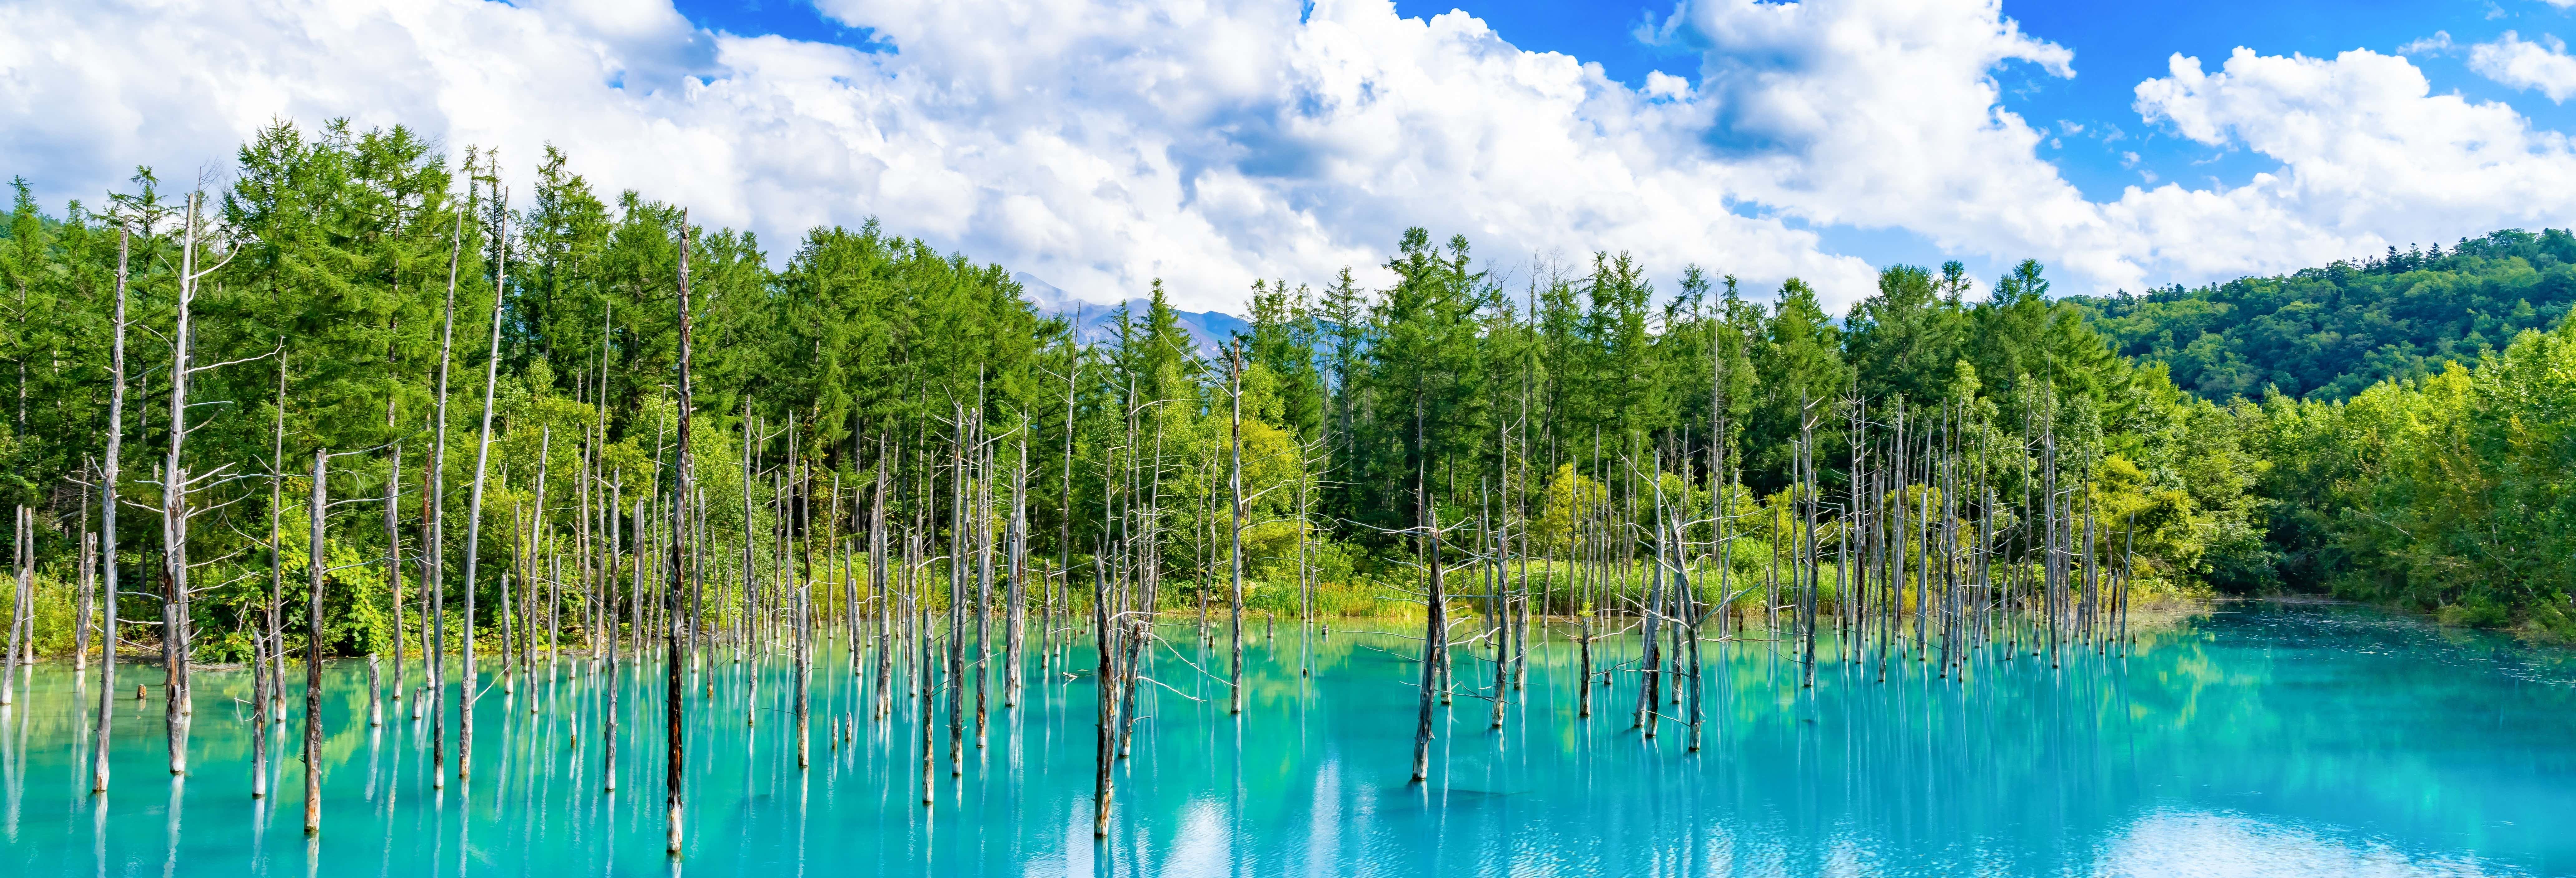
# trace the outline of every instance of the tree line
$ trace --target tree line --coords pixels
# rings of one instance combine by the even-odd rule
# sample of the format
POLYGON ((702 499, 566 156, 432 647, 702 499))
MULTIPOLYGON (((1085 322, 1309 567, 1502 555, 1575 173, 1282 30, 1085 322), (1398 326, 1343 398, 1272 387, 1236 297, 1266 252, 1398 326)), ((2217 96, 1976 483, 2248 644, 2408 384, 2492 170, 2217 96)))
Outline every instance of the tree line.
MULTIPOLYGON (((923 796, 934 796, 939 715, 953 775, 992 707, 1012 707, 1025 665, 1074 667, 1078 639, 1100 694, 1100 821, 1137 712, 1139 655, 1183 639, 1214 656, 1240 710, 1247 619, 1290 617, 1299 637, 1338 614, 1420 620, 1423 721, 1462 687, 1461 665, 1487 660, 1498 719, 1533 626, 1572 626, 1588 679, 1633 678, 1643 730, 1683 702, 1697 741, 1699 645, 1744 629, 1788 632, 1802 662, 1908 659, 1963 673, 1976 657, 2117 648, 2133 598, 2273 581, 2288 562, 2271 534, 2303 511, 2343 551, 2368 575, 2434 577, 2485 538, 2465 519, 2398 543, 2352 523, 2406 500, 2429 516, 2512 515, 2548 497, 2543 467, 2567 453, 2521 426, 2561 404, 2536 390, 2565 346, 2535 336, 2444 386, 2387 384, 2350 404, 2217 402, 2183 391, 2165 364, 2131 359, 2030 260, 1982 286, 1959 266, 1894 266, 1839 320, 1801 280, 1762 297, 1697 266, 1663 292, 1623 253, 1507 277, 1479 262, 1466 238, 1408 229, 1384 266, 1393 284, 1252 282, 1249 327, 1211 355, 1189 340, 1158 281, 1141 309, 1041 314, 1004 270, 868 225, 812 228, 778 261, 750 233, 691 226, 686 210, 629 192, 604 199, 550 147, 521 186, 502 156, 472 149, 455 161, 409 130, 274 124, 238 150, 230 178, 171 186, 146 169, 102 202, 45 213, 21 180, 3 250, 15 405, 0 446, 16 537, 10 654, 103 659, 105 699, 121 645, 158 651, 173 772, 184 772, 191 667, 240 661, 260 676, 262 729, 286 714, 287 667, 302 661, 309 733, 323 655, 390 659, 392 709, 436 717, 438 778, 471 772, 473 685, 550 686, 570 665, 609 675, 662 663, 676 850, 682 707, 711 662, 789 657, 800 761, 815 662, 835 642, 850 680, 874 680, 872 719, 908 712, 919 722, 923 796), (2318 439, 2438 396, 2485 445, 2444 458, 2420 447, 2318 439), (2487 504, 2466 508, 2424 486, 2457 474, 2443 462, 2498 467, 2487 504), (1637 648, 1594 665, 1593 643, 1616 634, 1637 648), (2424 463, 2397 480, 2392 453, 2424 463)), ((2518 585, 2485 595, 2505 618, 2531 618, 2569 563, 2539 547, 2483 569, 2518 585)))
POLYGON ((2576 236, 2564 229, 2505 229, 2442 246, 2414 247, 2272 277, 2248 277, 2220 284, 2071 300, 2124 356, 2165 366, 2183 388, 2227 406, 2238 423, 2239 446, 2262 466, 2250 472, 2265 540, 2259 550, 2213 579, 2227 590, 2321 592, 2438 613, 2452 622, 2529 630, 2560 638, 2576 632, 2576 539, 2560 473, 2576 467, 2563 406, 2569 308, 2576 303, 2576 236))
POLYGON ((2178 285, 2144 293, 2075 298, 2122 355, 2168 364, 2178 385, 2206 398, 2260 397, 2272 388, 2298 399, 2347 399, 2386 379, 2419 379, 2441 372, 2448 361, 2475 362, 2486 349, 2502 349, 2524 330, 2548 331, 2560 325, 2576 300, 2576 236, 2564 229, 2506 230, 2458 240, 2449 250, 2438 243, 2356 260, 2343 260, 2279 276, 2242 278, 2189 290, 2178 285))

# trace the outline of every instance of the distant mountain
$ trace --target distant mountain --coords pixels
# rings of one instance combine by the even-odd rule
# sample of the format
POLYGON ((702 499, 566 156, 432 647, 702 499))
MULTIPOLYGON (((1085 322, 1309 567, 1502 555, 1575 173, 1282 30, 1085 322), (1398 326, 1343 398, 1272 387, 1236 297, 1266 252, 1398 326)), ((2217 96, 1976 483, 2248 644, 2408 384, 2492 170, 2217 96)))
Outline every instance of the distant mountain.
MULTIPOLYGON (((1080 318, 1082 325, 1077 328, 1077 338, 1085 343, 1108 341, 1116 338, 1116 328, 1110 319, 1118 307, 1117 303, 1103 304, 1082 300, 1027 272, 1015 272, 1013 276, 1022 286, 1026 295, 1041 314, 1080 318)), ((1238 332, 1249 333, 1249 323, 1243 318, 1217 311, 1192 312, 1174 309, 1179 326, 1189 333, 1201 354, 1213 356, 1238 332)), ((1150 307, 1150 299, 1135 298, 1125 301, 1126 305, 1140 316, 1150 307)))

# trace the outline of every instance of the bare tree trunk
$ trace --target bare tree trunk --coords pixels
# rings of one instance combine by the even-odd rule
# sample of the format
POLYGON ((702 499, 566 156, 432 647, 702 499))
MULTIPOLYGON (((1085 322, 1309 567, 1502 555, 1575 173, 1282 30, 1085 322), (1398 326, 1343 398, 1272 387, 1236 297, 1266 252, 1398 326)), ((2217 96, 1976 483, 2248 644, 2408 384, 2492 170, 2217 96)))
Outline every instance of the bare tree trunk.
MULTIPOLYGON (((1507 536, 1493 529, 1487 518, 1480 521, 1480 529, 1486 532, 1486 541, 1494 555, 1485 562, 1490 583, 1488 603, 1495 626, 1490 634, 1494 639, 1494 676, 1489 719, 1492 728, 1500 728, 1505 724, 1510 686, 1510 655, 1512 627, 1508 589, 1509 577, 1507 536)), ((1505 482, 1508 495, 1508 478, 1505 482)))
POLYGON ((2062 505, 2057 496, 2057 471, 2054 429, 2055 414, 2052 406, 2043 425, 2044 493, 2047 549, 2042 574, 2049 625, 2047 634, 2052 668, 2060 667, 2060 623, 2062 612, 2060 608, 2064 587, 2060 549, 2063 528, 2061 521, 2062 505))
MULTIPOLYGON (((1066 604, 1065 609, 1069 616, 1072 585, 1070 567, 1071 552, 1070 531, 1075 506, 1072 483, 1076 404, 1076 379, 1082 360, 1082 349, 1072 341, 1074 333, 1067 333, 1067 345, 1069 350, 1066 383, 1065 438, 1061 479, 1059 534, 1059 561, 1054 574, 1058 583, 1057 590, 1066 604)), ((1047 624, 1051 625, 1053 609, 1051 605, 1047 624)), ((1077 309, 1077 324, 1081 318, 1077 309)))
MULTIPOLYGON (((604 792, 615 793, 617 781, 618 720, 622 713, 621 649, 619 644, 612 589, 607 602, 606 699, 602 727, 604 792)), ((606 585, 614 581, 615 561, 621 549, 622 474, 610 482, 607 527, 604 541, 610 564, 602 572, 601 582, 606 585)), ((639 602, 643 589, 643 547, 639 539, 634 552, 630 600, 639 602)), ((639 639, 645 631, 640 613, 630 612, 628 619, 639 639)), ((641 500, 634 509, 639 537, 645 513, 641 500)))
MULTIPOLYGON (((282 643, 269 632, 254 631, 249 669, 252 673, 252 798, 258 799, 266 797, 268 783, 271 728, 275 713, 282 708, 282 697, 275 690, 283 684, 277 669, 283 665, 271 665, 272 653, 282 650, 282 643)), ((269 535, 271 541, 273 594, 278 573, 277 556, 279 547, 275 541, 281 540, 275 497, 278 492, 273 489, 269 535)), ((273 619, 278 609, 272 600, 270 615, 273 619)), ((272 478, 272 486, 282 483, 282 479, 272 478)))
POLYGON ((1445 642, 1443 578, 1437 508, 1429 504, 1426 497, 1422 502, 1429 551, 1426 560, 1429 573, 1425 603, 1426 617, 1420 693, 1411 780, 1418 782, 1426 781, 1429 768, 1429 753, 1435 727, 1435 690, 1439 688, 1439 665, 1445 642))
POLYGON ((869 524, 869 557, 872 597, 877 606, 877 638, 876 684, 873 693, 873 717, 881 722, 888 718, 892 707, 892 685, 894 681, 893 644, 895 606, 890 602, 887 563, 886 491, 895 457, 888 455, 881 437, 869 524))
MULTIPOLYGON (((271 645, 266 654, 271 664, 264 669, 269 682, 267 693, 270 703, 257 713, 261 719, 283 722, 283 695, 284 651, 282 625, 284 608, 282 585, 282 526, 284 473, 283 468, 284 413, 287 385, 286 363, 281 340, 279 359, 270 480, 270 511, 266 541, 270 557, 270 592, 265 610, 265 641, 271 645)), ((315 556, 307 563, 318 563, 321 559, 315 556)))
POLYGON ((306 674, 301 758, 304 778, 304 831, 307 836, 317 835, 320 828, 321 699, 325 568, 327 553, 325 542, 326 474, 327 452, 317 451, 314 458, 308 507, 308 636, 305 659, 306 674))
POLYGON ((172 346, 169 435, 162 475, 163 584, 165 588, 162 635, 166 674, 165 707, 169 771, 182 776, 187 770, 187 742, 192 709, 190 702, 190 621, 189 568, 187 547, 190 512, 187 501, 189 480, 183 458, 187 427, 187 378, 196 368, 190 363, 191 307, 201 273, 196 267, 202 193, 189 195, 182 249, 180 284, 172 346))
MULTIPOLYGON (((551 435, 550 426, 541 427, 541 445, 538 488, 532 518, 532 547, 542 542, 544 549, 540 556, 545 562, 545 641, 548 701, 552 701, 560 668, 560 636, 561 580, 559 540, 555 539, 544 515, 548 473, 546 464, 551 435)), ((527 623, 533 627, 537 620, 532 612, 527 623)), ((532 600, 536 591, 532 582, 529 589, 532 600)), ((536 706, 532 698, 530 706, 533 714, 536 706)))
MULTIPOLYGON (((749 395, 745 395, 742 426, 743 446, 741 467, 742 535, 740 578, 745 596, 746 613, 749 608, 749 595, 757 575, 755 569, 755 523, 752 487, 755 483, 754 445, 763 440, 759 435, 760 427, 752 420, 749 395)), ((748 696, 745 705, 757 704, 758 676, 757 672, 747 675, 748 696)), ((756 724, 757 710, 746 709, 746 726, 756 724)))
POLYGON ((975 525, 973 533, 977 558, 976 567, 975 616, 976 620, 975 701, 976 748, 984 748, 988 741, 988 689, 992 680, 990 626, 992 613, 990 606, 994 541, 990 520, 993 503, 994 452, 985 443, 983 395, 979 387, 978 407, 974 417, 977 452, 973 459, 980 463, 982 477, 975 480, 975 525))
POLYGON ((684 728, 684 684, 681 666, 683 647, 679 634, 677 600, 687 575, 689 553, 684 550, 677 526, 685 517, 686 498, 694 496, 691 457, 692 394, 691 357, 692 317, 688 268, 689 240, 686 208, 681 213, 677 283, 678 352, 677 449, 675 456, 674 525, 669 599, 672 603, 666 699, 667 764, 666 769, 666 852, 676 858, 682 851, 683 830, 684 728))
MULTIPOLYGON (((538 461, 538 474, 527 531, 524 556, 527 572, 522 578, 527 604, 524 620, 527 629, 521 649, 523 674, 533 683, 534 658, 536 639, 539 566, 554 554, 544 546, 547 529, 545 514, 549 471, 551 425, 542 425, 538 461)), ((549 591, 547 598, 547 666, 549 673, 550 689, 556 662, 554 649, 552 576, 548 574, 549 591)), ((537 713, 538 703, 532 690, 528 706, 530 714, 537 713)))
POLYGON ((1245 526, 1245 507, 1242 482, 1242 428, 1241 347, 1239 342, 1235 345, 1231 380, 1231 461, 1229 481, 1231 521, 1229 559, 1232 585, 1231 614, 1230 713, 1241 714, 1245 701, 1242 683, 1242 669, 1244 648, 1242 621, 1244 598, 1242 532, 1245 526))
MULTIPOLYGON (((86 671, 91 638, 90 634, 95 604, 96 575, 97 571, 96 536, 95 532, 86 532, 81 535, 79 552, 80 601, 75 628, 74 668, 76 681, 82 680, 81 674, 86 671)), ((82 527, 86 527, 88 518, 85 511, 80 520, 82 527)), ((84 491, 84 507, 87 498, 84 491)))
POLYGON ((27 537, 28 508, 23 505, 14 506, 12 526, 13 552, 17 557, 19 569, 14 581, 5 658, 0 658, 0 707, 14 703, 14 691, 22 650, 27 646, 26 637, 30 612, 30 592, 32 565, 28 557, 31 540, 27 537))
POLYGON ((1004 707, 1014 709, 1018 704, 1018 693, 1022 683, 1022 640, 1024 636, 1026 591, 1023 580, 1026 570, 1026 512, 1027 438, 1030 425, 1024 415, 1017 444, 1017 463, 1013 469, 1011 510, 1008 519, 1005 542, 1009 582, 1006 603, 1004 707))
POLYGON ((1805 596, 1802 688, 1813 688, 1820 593, 1820 568, 1821 556, 1817 542, 1817 521, 1821 490, 1815 471, 1813 428, 1816 420, 1802 411, 1799 453, 1803 462, 1805 489, 1802 493, 1805 505, 1804 524, 1804 567, 1806 580, 1805 596))
MULTIPOLYGON (((1106 838, 1115 791, 1113 771, 1119 694, 1113 658, 1118 648, 1113 632, 1107 579, 1101 565, 1094 563, 1095 578, 1093 619, 1096 659, 1094 678, 1097 702, 1095 749, 1095 775, 1094 838, 1106 838)), ((1104 496, 1110 490, 1104 484, 1104 496)))
POLYGON ((797 588, 792 632, 796 636, 794 661, 796 670, 794 705, 797 739, 796 746, 798 768, 805 768, 808 763, 809 734, 810 646, 809 640, 811 633, 809 622, 813 573, 812 556, 813 536, 811 524, 811 469, 800 464, 799 469, 803 472, 801 514, 803 521, 802 569, 797 588))
MULTIPOLYGON (((466 205, 458 211, 451 242, 451 259, 443 316, 431 454, 423 502, 427 516, 428 541, 424 569, 424 589, 429 601, 427 623, 424 632, 430 640, 426 677, 429 688, 433 788, 445 787, 446 687, 445 587, 444 494, 455 303, 465 215, 473 209, 476 199, 471 194, 466 205)), ((470 177, 473 159, 469 151, 468 172, 470 177)))
POLYGON ((946 615, 947 639, 945 671, 947 677, 948 743, 949 762, 952 776, 962 776, 963 767, 965 664, 964 643, 964 615, 967 598, 965 578, 967 574, 966 554, 971 548, 966 529, 969 498, 967 453, 972 440, 965 411, 961 405, 955 407, 957 436, 952 452, 950 529, 948 551, 948 587, 946 615))
POLYGON ((1687 662, 1687 697, 1686 744, 1689 751, 1695 752, 1700 749, 1702 724, 1704 717, 1702 702, 1702 671, 1700 643, 1701 612, 1697 605, 1697 597, 1683 561, 1682 524, 1677 514, 1667 514, 1664 520, 1675 545, 1672 574, 1678 609, 1677 634, 1686 638, 1685 651, 1687 662))
POLYGON ((499 255, 490 320, 491 330, 487 354, 487 380, 473 482, 470 490, 464 576, 463 644, 462 649, 464 691, 460 698, 458 750, 458 779, 470 779, 473 730, 473 712, 478 686, 475 625, 481 515, 486 494, 496 395, 503 306, 506 299, 507 265, 509 252, 508 213, 499 210, 498 242, 499 255))
POLYGON ((101 502, 100 556, 103 560, 100 685, 92 757, 92 793, 103 793, 108 787, 111 726, 119 632, 119 615, 117 583, 117 516, 119 505, 117 485, 121 472, 122 420, 125 396, 125 348, 130 230, 120 221, 111 366, 110 408, 100 482, 101 502))
MULTIPOLYGON (((912 623, 915 654, 917 658, 913 684, 917 696, 915 706, 921 756, 920 767, 921 801, 926 808, 934 803, 936 696, 938 677, 934 667, 936 656, 932 648, 930 611, 925 595, 919 594, 927 588, 916 581, 912 623)), ((909 549, 907 555, 918 555, 918 549, 909 549)), ((912 567, 908 560, 907 571, 912 567)))
MULTIPOLYGON (((384 563, 391 600, 393 628, 393 670, 391 690, 397 709, 403 704, 404 680, 403 630, 405 625, 403 613, 403 588, 398 506, 403 457, 401 443, 393 444, 383 509, 387 543, 384 563)), ((393 426, 392 405, 389 401, 388 428, 393 426)))
POLYGON ((1661 692, 1659 622, 1662 616, 1665 559, 1669 538, 1664 532, 1659 458, 1655 465, 1657 472, 1648 475, 1654 482, 1655 526, 1653 563, 1648 572, 1646 602, 1643 608, 1641 651, 1639 667, 1642 674, 1631 727, 1641 728, 1643 737, 1651 739, 1655 736, 1658 703, 1661 692))

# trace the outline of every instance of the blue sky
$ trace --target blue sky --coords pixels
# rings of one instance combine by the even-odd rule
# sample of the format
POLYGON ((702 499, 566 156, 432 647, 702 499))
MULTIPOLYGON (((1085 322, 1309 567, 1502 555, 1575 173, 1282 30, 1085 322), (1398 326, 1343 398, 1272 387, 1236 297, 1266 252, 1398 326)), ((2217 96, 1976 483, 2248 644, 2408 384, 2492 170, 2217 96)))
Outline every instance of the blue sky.
MULTIPOLYGON (((2088 199, 2116 200, 2124 187, 2170 180, 2239 187, 2255 174, 2278 169, 2279 162, 2245 149, 2194 142, 2141 119, 2134 107, 2137 82, 2165 75, 2173 53, 2220 60, 2239 45, 2269 55, 2329 57, 2356 47, 2388 53, 2441 33, 2463 45, 2492 40, 2509 29, 2538 34, 2576 28, 2566 8, 2531 0, 2461 2, 2172 0, 2158 3, 2004 3, 2003 12, 2027 34, 2073 50, 2075 77, 2057 77, 2029 63, 2008 64, 1992 72, 2004 88, 2003 107, 2052 132, 2042 155, 2088 199)), ((1700 60, 1687 38, 1650 43, 1649 36, 1675 12, 1671 4, 1396 0, 1397 14, 1425 18, 1458 9, 1486 21, 1504 39, 1524 50, 1561 53, 1599 66, 1610 79, 1641 88, 1651 70, 1698 81, 1700 60)), ((804 0, 680 0, 679 11, 706 28, 875 47, 872 30, 845 26, 804 0)), ((2413 57, 2439 91, 2508 104, 2542 127, 2564 130, 2576 123, 2575 112, 2541 95, 2501 85, 2468 70, 2463 52, 2416 52, 2413 57)), ((1947 251, 1909 229, 1795 223, 1819 232, 1831 246, 1877 263, 1964 258, 1987 276, 2001 270, 2010 258, 1947 251)))
POLYGON ((0 155, 50 202, 97 198, 139 164, 222 173, 231 146, 275 119, 411 125, 450 144, 494 147, 525 164, 554 144, 595 187, 688 205, 709 223, 753 230, 782 261, 806 227, 867 221, 1017 270, 1093 302, 1130 299, 1160 279, 1184 305, 1236 308, 1254 277, 1324 285, 1345 265, 1370 284, 1405 226, 1466 235, 1485 264, 1516 281, 1583 271, 1594 251, 1630 252, 1666 288, 1688 264, 1739 276, 1756 296, 1798 276, 1838 305, 1868 293, 1878 266, 1960 259, 1989 280, 2024 256, 2047 262, 2061 292, 2102 292, 2266 274, 2507 227, 2576 226, 2576 58, 2566 0, 2101 4, 1920 0, 1695 0, 1639 5, 1391 0, 1208 0, 1187 5, 1073 0, 171 0, 149 9, 67 0, 0 5, 0 77, 27 86, 0 100, 0 155))
MULTIPOLYGON (((2549 3, 2390 3, 2386 0, 2277 0, 2273 3, 2174 0, 2170 3, 2004 3, 2004 14, 2032 36, 2074 50, 2074 77, 2057 77, 2031 64, 2005 64, 1993 73, 2004 86, 2004 107, 2051 132, 2042 156, 2086 197, 2108 202, 2129 186, 2184 179, 2207 185, 2239 185, 2281 163, 2238 147, 2209 147, 2147 123, 2134 107, 2138 82, 2164 75, 2173 53, 2218 60, 2240 45, 2268 53, 2331 57, 2347 48, 2394 51, 2444 32, 2458 45, 2489 41, 2505 31, 2564 31, 2572 25, 2568 10, 2549 3)), ((1422 19, 1455 9, 1476 16, 1521 50, 1554 51, 1600 66, 1609 79, 1640 89, 1650 71, 1700 81, 1700 58, 1688 39, 1650 39, 1674 14, 1673 6, 1600 3, 1447 3, 1443 0, 1396 0, 1396 13, 1422 19)), ((850 28, 805 0, 683 0, 676 8, 703 27, 881 48, 869 28, 850 28)), ((1983 276, 1999 273, 2013 258, 1945 250, 1917 231, 1792 223, 1820 234, 1829 246, 1876 263, 1932 263, 1962 256, 1983 276)), ((2576 125, 2576 110, 2471 73, 2461 51, 2417 51, 2413 56, 2436 90, 2506 103, 2551 130, 2576 125)))

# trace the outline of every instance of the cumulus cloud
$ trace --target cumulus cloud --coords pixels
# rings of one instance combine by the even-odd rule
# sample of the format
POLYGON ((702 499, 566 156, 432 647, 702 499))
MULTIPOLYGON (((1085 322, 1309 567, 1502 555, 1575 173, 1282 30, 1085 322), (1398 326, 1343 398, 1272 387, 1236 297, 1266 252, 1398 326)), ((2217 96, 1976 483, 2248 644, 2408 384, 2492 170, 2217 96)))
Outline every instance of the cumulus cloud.
MULTIPOLYGON (((1692 139, 1707 117, 1680 77, 1650 76, 1644 90, 1629 90, 1577 58, 1518 50, 1478 19, 1456 11, 1424 19, 1402 18, 1383 0, 1297 4, 1259 0, 1146 10, 1090 3, 824 1, 824 12, 889 39, 920 75, 951 84, 961 136, 1045 136, 1078 156, 1120 155, 1098 171, 1141 176, 1096 179, 1028 205, 1033 234, 1009 252, 1063 253, 1067 264, 1032 269, 1082 293, 1160 273, 1231 300, 1251 276, 1317 278, 1346 263, 1369 270, 1405 225, 1466 234, 1487 258, 1510 262, 1547 250, 1626 249, 1668 274, 1691 260, 1767 282, 1801 274, 1846 297, 1867 290, 1869 267, 1858 259, 1824 252, 1812 233, 1748 214, 1742 197, 1692 139), (1122 250, 1137 254, 1122 264, 1084 262, 1122 250)), ((1007 179, 1025 159, 1015 155, 988 170, 1007 179)))
POLYGON ((2217 72, 2206 71, 2198 58, 2173 55, 2167 75, 2136 86, 2136 109, 2148 120, 2205 145, 2251 149, 2281 164, 2237 187, 2186 190, 2172 183, 2152 190, 2130 189, 2105 212, 2138 230, 2153 257, 2187 274, 2289 269, 2409 241, 2439 240, 2507 225, 2565 224, 2576 215, 2576 159, 2564 134, 2534 129, 2527 118, 2502 103, 2472 101, 2456 94, 2432 94, 2424 74, 2404 58, 2355 49, 2332 58, 2266 56, 2238 47, 2217 72))
POLYGON ((2431 36, 2414 40, 2398 47, 2396 53, 2402 55, 2439 54, 2450 52, 2456 48, 2451 36, 2445 31, 2437 31, 2431 36))
POLYGON ((2544 35, 2539 42, 2523 41, 2515 31, 2507 30, 2496 41, 2474 45, 2470 50, 2469 65, 2472 70, 2501 84, 2524 90, 2538 90, 2555 102, 2563 103, 2570 94, 2576 94, 2576 59, 2568 56, 2564 42, 2552 35, 2544 35))
POLYGON ((414 125, 452 145, 498 145, 522 178, 544 142, 560 144, 597 185, 691 205, 701 220, 757 230, 780 253, 808 226, 882 217, 891 228, 1028 272, 1087 299, 1126 299, 1161 277, 1185 306, 1233 307, 1253 277, 1320 282, 1346 264, 1371 277, 1403 226, 1466 234, 1490 263, 1522 264, 1537 254, 1627 249, 1667 279, 1689 261, 1742 276, 1759 289, 1796 274, 1843 302, 1871 289, 1871 265, 1825 245, 1815 228, 1904 229, 1959 253, 2050 261, 2071 291, 2291 267, 2372 250, 2386 230, 2475 229, 2566 212, 2539 187, 2565 178, 2567 145, 2501 106, 2436 95, 2404 59, 2361 52, 2327 60, 2236 53, 2217 74, 2177 55, 2170 75, 2139 86, 2137 110, 2149 121, 2208 145, 2261 151, 2282 167, 2238 188, 2128 190, 2117 202, 2090 202, 2038 154, 2051 129, 2004 109, 1999 70, 2074 77, 2073 52, 2020 30, 1993 0, 1692 0, 1658 23, 1656 40, 1700 53, 1696 81, 1659 70, 1633 90, 1576 57, 1524 51, 1469 14, 1402 18, 1388 0, 1212 0, 1196 4, 1128 4, 1089 0, 819 0, 822 13, 876 36, 867 48, 703 31, 660 0, 280 0, 260 5, 194 0, 30 0, 0 8, 0 156, 55 197, 97 198, 138 162, 193 171, 274 118, 414 125))
POLYGON ((597 184, 690 204, 705 221, 754 228, 781 250, 806 226, 882 216, 892 228, 1032 272, 1091 299, 1123 299, 1162 277, 1185 304, 1233 304, 1253 277, 1322 280, 1346 263, 1370 273, 1407 224, 1469 235, 1485 258, 1508 263, 1542 250, 1630 249, 1665 273, 1692 259, 1763 282, 1803 275, 1846 298, 1867 290, 1870 266, 1746 205, 1690 140, 1704 117, 1677 80, 1634 92, 1564 54, 1521 52, 1468 14, 1402 19, 1385 0, 1313 4, 1257 0, 1160 7, 1084 2, 823 2, 824 13, 874 31, 890 52, 696 30, 663 3, 556 0, 509 5, 471 0, 93 3, 64 0, 0 8, 1 144, 26 176, 93 200, 136 162, 188 167, 215 160, 268 120, 349 117, 361 125, 414 124, 452 144, 497 145, 524 169, 545 142, 559 143, 597 184))

